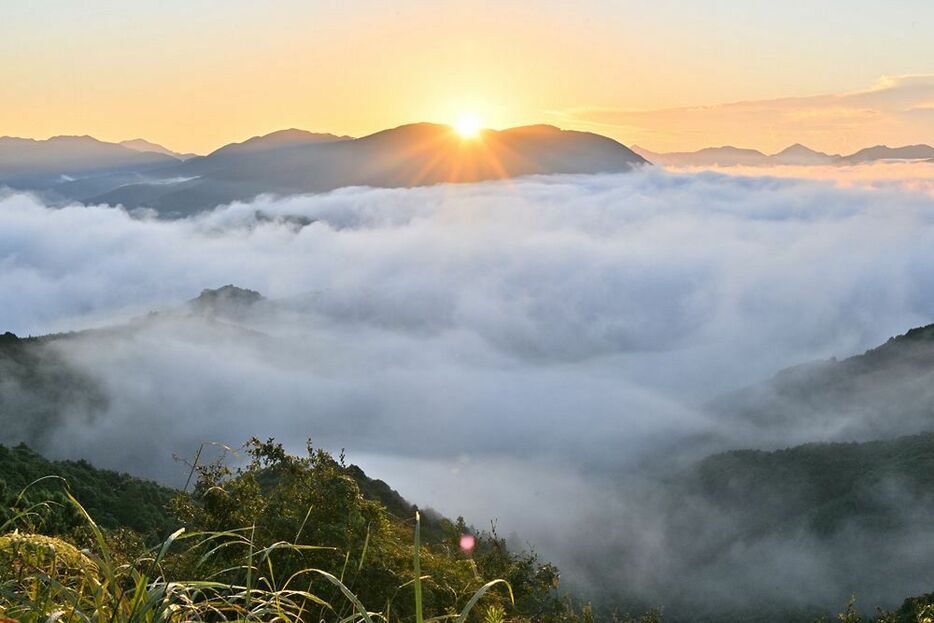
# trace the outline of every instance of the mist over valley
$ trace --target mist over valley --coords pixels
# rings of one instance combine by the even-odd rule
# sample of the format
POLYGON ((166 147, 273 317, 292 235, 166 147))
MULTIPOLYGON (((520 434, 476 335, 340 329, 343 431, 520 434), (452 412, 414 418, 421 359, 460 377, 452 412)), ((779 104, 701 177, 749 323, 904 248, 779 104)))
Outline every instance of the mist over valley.
POLYGON ((929 586, 933 538, 926 521, 931 473, 931 328, 882 343, 934 317, 931 277, 932 195, 894 176, 874 187, 800 178, 671 172, 649 167, 618 174, 537 176, 512 180, 398 189, 360 188, 234 203, 176 220, 100 205, 46 205, 39 196, 8 191, 0 201, 0 247, 6 250, 0 282, 8 332, 0 345, 2 444, 24 443, 50 458, 80 459, 181 487, 189 470, 172 456, 192 457, 206 441, 235 447, 250 437, 274 437, 298 453, 309 438, 391 483, 408 499, 481 524, 491 521, 519 547, 530 545, 564 571, 565 586, 597 602, 641 610, 664 604, 673 616, 743 616, 764 602, 784 604, 778 611, 824 612, 858 592, 869 604, 892 607, 929 586))

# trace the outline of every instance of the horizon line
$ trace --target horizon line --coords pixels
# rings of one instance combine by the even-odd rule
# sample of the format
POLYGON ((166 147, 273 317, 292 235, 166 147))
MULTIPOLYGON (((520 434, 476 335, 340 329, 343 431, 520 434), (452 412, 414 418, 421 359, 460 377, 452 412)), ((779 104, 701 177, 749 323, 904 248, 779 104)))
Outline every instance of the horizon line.
MULTIPOLYGON (((264 133, 251 135, 245 138, 224 143, 204 153, 176 150, 161 142, 140 135, 118 140, 106 140, 91 134, 53 134, 43 138, 32 136, 0 135, 0 140, 7 139, 41 142, 64 138, 92 139, 101 143, 121 146, 131 149, 124 144, 136 141, 142 141, 163 149, 177 156, 206 157, 226 147, 285 132, 299 132, 320 136, 327 135, 343 140, 358 140, 389 131, 411 126, 440 126, 456 131, 453 124, 429 121, 415 121, 400 124, 360 135, 342 134, 325 130, 313 130, 297 127, 288 127, 264 133)), ((708 150, 731 149, 755 152, 767 157, 777 156, 789 148, 799 146, 831 157, 844 159, 866 149, 879 148, 898 149, 912 147, 932 147, 925 142, 891 145, 887 143, 879 143, 862 147, 848 154, 840 153, 832 154, 810 147, 802 141, 796 141, 775 152, 729 143, 712 144, 697 149, 661 151, 635 143, 626 143, 600 132, 564 128, 553 123, 531 123, 501 128, 493 127, 481 127, 480 132, 505 132, 513 130, 536 127, 547 127, 566 132, 576 132, 592 134, 613 140, 632 150, 638 150, 662 156, 673 155, 689 155, 708 150)))

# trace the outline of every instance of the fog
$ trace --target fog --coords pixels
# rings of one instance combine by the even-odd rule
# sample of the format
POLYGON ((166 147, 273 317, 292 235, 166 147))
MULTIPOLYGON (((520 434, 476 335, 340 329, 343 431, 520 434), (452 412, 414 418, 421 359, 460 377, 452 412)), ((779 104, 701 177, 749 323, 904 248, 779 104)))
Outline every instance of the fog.
MULTIPOLYGON (((716 448, 759 447, 754 428, 737 437, 701 405, 723 393, 757 382, 792 364, 861 352, 934 316, 934 197, 903 170, 871 185, 782 176, 648 170, 616 175, 546 177, 411 189, 349 188, 318 196, 271 197, 225 206, 186 220, 162 221, 147 213, 92 206, 47 207, 32 195, 0 195, 0 328, 22 335, 119 326, 54 342, 46 348, 99 385, 107 404, 67 409, 35 444, 52 456, 76 457, 173 482, 181 476, 171 454, 189 455, 205 440, 236 445, 251 436, 276 437, 298 452, 307 437, 330 450, 347 449, 349 458, 420 503, 484 526, 491 519, 564 567, 571 582, 627 583, 655 598, 681 581, 715 595, 753 561, 772 560, 756 574, 741 573, 747 592, 798 591, 804 602, 839 597, 848 587, 827 574, 828 557, 843 549, 815 547, 807 534, 734 552, 705 575, 675 554, 685 543, 667 540, 644 466, 667 462, 675 469, 716 448), (201 291, 230 283, 259 291, 269 299, 251 308, 191 314, 183 305, 201 291), (629 552, 625 572, 608 573, 599 551, 629 552), (709 448, 688 443, 697 438, 716 439, 709 448)), ((726 519, 701 509, 699 524, 716 526, 726 519)), ((817 427, 809 440, 840 439, 817 427)), ((918 561, 904 556, 903 573, 918 561)))

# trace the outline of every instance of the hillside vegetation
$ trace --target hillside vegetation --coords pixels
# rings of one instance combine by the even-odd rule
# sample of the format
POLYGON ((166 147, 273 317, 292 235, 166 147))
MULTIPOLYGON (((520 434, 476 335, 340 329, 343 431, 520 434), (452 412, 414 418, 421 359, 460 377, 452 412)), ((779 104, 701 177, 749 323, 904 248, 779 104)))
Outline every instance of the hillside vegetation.
POLYGON ((277 443, 253 441, 247 447, 247 464, 233 469, 222 461, 194 465, 195 483, 189 492, 174 491, 124 475, 96 470, 83 462, 47 462, 24 446, 0 451, 0 468, 7 477, 6 492, 44 471, 69 477, 69 488, 56 479, 40 480, 22 496, 4 496, 9 507, 0 549, 6 571, 0 572, 0 612, 19 620, 42 621, 58 612, 60 621, 112 620, 117 621, 249 620, 254 621, 421 621, 427 618, 452 617, 494 623, 508 617, 546 622, 577 621, 578 615, 558 593, 559 571, 530 553, 513 553, 495 532, 475 532, 461 520, 453 522, 435 515, 426 518, 426 538, 422 543, 416 513, 398 518, 380 500, 365 496, 355 476, 370 489, 403 504, 395 492, 321 450, 310 448, 307 457, 288 456, 277 443), (176 531, 150 550, 144 539, 171 525, 176 531), (464 548, 463 536, 472 535, 475 545, 464 548), (107 519, 92 523, 95 508, 107 519), (420 574, 413 568, 417 550, 420 574))
MULTIPOLYGON (((516 553, 494 532, 481 532, 429 512, 416 524, 416 510, 392 488, 322 450, 309 447, 306 457, 289 456, 278 443, 252 440, 237 468, 221 460, 193 465, 193 485, 187 493, 94 467, 83 461, 48 461, 26 447, 0 448, 4 517, 0 540, 0 613, 25 621, 43 621, 59 612, 59 621, 205 621, 209 620, 375 622, 454 618, 485 623, 525 620, 546 623, 588 623, 596 618, 618 622, 623 619, 610 608, 577 607, 559 592, 559 571, 530 553, 516 553), (475 538, 474 547, 464 547, 464 535, 475 538), (419 573, 413 570, 417 543, 419 573)), ((827 538, 853 518, 882 533, 891 529, 892 511, 864 493, 895 477, 928 498, 934 470, 933 434, 865 444, 815 444, 776 452, 736 451, 709 457, 684 476, 679 485, 743 517, 747 539, 807 523, 827 538), (772 523, 755 522, 769 516, 772 523)), ((878 623, 916 623, 931 615, 932 595, 922 595, 876 617, 878 623)), ((815 613, 769 603, 757 620, 811 621, 815 613)), ((667 617, 671 621, 713 620, 701 609, 694 616, 681 610, 667 617)), ((839 617, 847 623, 863 620, 853 603, 839 617)), ((716 620, 750 620, 751 613, 723 612, 716 620)), ((643 623, 658 623, 662 612, 653 611, 637 619, 643 623)))
POLYGON ((177 492, 169 488, 125 474, 95 468, 86 461, 49 461, 22 444, 12 448, 0 445, 0 523, 12 518, 13 508, 25 508, 34 503, 49 501, 55 503, 43 515, 43 530, 53 534, 64 534, 84 524, 83 520, 64 496, 65 485, 102 527, 107 529, 128 528, 150 541, 162 540, 174 529, 176 524, 166 508, 177 492))
POLYGON ((846 528, 853 529, 856 525, 881 534, 901 528, 909 518, 934 509, 934 432, 890 440, 855 443, 808 444, 778 451, 740 450, 718 454, 703 460, 682 484, 739 518, 748 533, 771 529, 788 531, 803 529, 828 537, 846 528), (913 507, 916 511, 907 515, 906 507, 913 507))

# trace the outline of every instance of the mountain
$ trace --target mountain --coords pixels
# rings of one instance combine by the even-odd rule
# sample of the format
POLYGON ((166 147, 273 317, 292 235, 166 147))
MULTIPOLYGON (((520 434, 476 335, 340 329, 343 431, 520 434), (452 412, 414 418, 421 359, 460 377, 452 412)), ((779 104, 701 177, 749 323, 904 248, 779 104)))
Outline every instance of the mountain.
POLYGON ((693 438, 653 462, 643 482, 626 483, 626 474, 617 474, 622 518, 612 528, 624 535, 580 553, 589 560, 594 593, 615 595, 621 603, 642 598, 642 607, 658 601, 677 620, 720 621, 818 621, 823 610, 857 592, 862 606, 892 608, 904 595, 930 592, 934 580, 929 561, 934 557, 934 532, 929 519, 934 510, 934 341, 934 324, 914 329, 856 357, 810 363, 781 371, 768 381, 716 399, 704 409, 713 427, 712 439, 693 438), (650 569, 618 570, 630 560, 657 560, 650 569), (701 455, 698 460, 679 466, 679 456, 701 455), (649 532, 648 547, 640 539, 649 532))
POLYGON ((638 146, 633 146, 633 151, 653 163, 665 166, 680 167, 713 167, 794 165, 801 166, 868 163, 883 160, 917 160, 934 161, 934 147, 923 144, 899 147, 876 146, 863 149, 846 156, 826 154, 796 143, 775 154, 767 155, 756 150, 738 148, 730 146, 705 148, 697 151, 683 152, 657 153, 638 146))
POLYGON ((857 522, 870 529, 883 529, 897 520, 899 514, 898 496, 886 495, 884 489, 894 482, 919 506, 934 506, 934 432, 860 443, 812 443, 774 451, 738 450, 721 453, 707 457, 686 473, 680 484, 732 514, 745 514, 756 520, 745 527, 751 533, 770 527, 756 524, 781 524, 783 530, 793 530, 792 524, 797 524, 825 537, 844 529, 852 529, 857 522))
POLYGON ((0 443, 11 444, 26 443, 41 453, 48 450, 51 437, 72 418, 92 420, 102 416, 111 406, 111 397, 103 380, 85 372, 65 354, 71 350, 86 348, 94 349, 105 348, 104 344, 126 344, 149 331, 157 331, 167 326, 186 332, 188 339, 227 340, 263 345, 269 338, 236 323, 257 306, 268 302, 257 292, 228 285, 217 289, 206 289, 199 296, 176 309, 160 313, 151 313, 124 323, 103 328, 32 337, 20 337, 10 332, 0 333, 0 443))
POLYGON ((851 155, 842 157, 840 161, 851 164, 858 163, 871 162, 881 160, 921 160, 934 159, 934 147, 924 144, 913 145, 893 148, 884 145, 880 145, 863 149, 858 151, 851 155))
POLYGON ((85 177, 99 177, 117 174, 129 175, 155 172, 159 169, 181 163, 178 158, 158 153, 137 151, 118 144, 104 142, 88 136, 59 136, 44 140, 38 140, 9 137, 0 137, 0 184, 19 189, 44 190, 85 177))
MULTIPOLYGON (((103 528, 130 528, 149 540, 161 541, 177 527, 165 507, 178 492, 151 481, 142 480, 124 473, 98 469, 85 461, 50 461, 22 443, 12 448, 0 445, 0 523, 7 518, 3 513, 16 504, 15 499, 25 488, 27 500, 34 503, 51 499, 59 503, 63 509, 68 509, 68 503, 62 494, 64 484, 56 479, 38 480, 52 476, 65 479, 71 492, 103 528)), ((49 526, 52 532, 67 532, 83 523, 75 514, 64 514, 55 525, 49 526)))
POLYGON ((797 143, 769 157, 770 161, 774 164, 802 166, 832 164, 841 157, 838 155, 831 155, 811 149, 799 143, 797 143))
POLYGON ((619 142, 591 133, 566 131, 550 126, 529 126, 501 131, 485 130, 478 139, 464 140, 447 126, 423 123, 407 125, 355 139, 344 137, 287 131, 228 146, 204 157, 192 159, 159 173, 168 182, 124 185, 87 200, 133 207, 150 207, 167 216, 181 216, 237 200, 247 200, 264 193, 281 195, 324 192, 347 186, 408 187, 443 183, 493 180, 535 174, 621 172, 647 162, 619 142))
POLYGON ((818 439, 865 440, 934 430, 934 324, 913 329, 863 354, 838 361, 834 359, 803 364, 779 372, 770 380, 718 398, 708 405, 708 410, 719 418, 738 441, 752 435, 766 443, 781 443, 790 438, 804 442, 818 439))
POLYGON ((292 128, 252 137, 242 142, 229 144, 214 151, 209 155, 216 157, 223 154, 256 152, 292 146, 341 141, 354 139, 353 137, 326 133, 318 133, 292 128))
POLYGON ((722 167, 739 166, 761 166, 769 163, 769 156, 757 150, 737 148, 731 146, 711 147, 691 152, 656 153, 640 147, 636 146, 632 149, 651 162, 658 165, 679 167, 700 166, 718 166, 722 167))
POLYGON ((9 332, 0 335, 0 437, 0 441, 14 444, 26 441, 35 446, 42 446, 55 427, 62 425, 66 413, 81 413, 92 414, 102 412, 108 406, 108 398, 101 384, 65 360, 55 347, 69 335, 46 336, 41 338, 21 338, 9 332))
POLYGON ((713 167, 795 165, 810 165, 831 164, 837 161, 839 157, 814 150, 800 144, 794 144, 775 154, 769 155, 757 150, 738 148, 730 146, 704 148, 698 151, 684 152, 657 153, 635 145, 632 149, 651 162, 664 166, 681 167, 713 167))
POLYGON ((187 307, 195 312, 213 316, 221 316, 234 317, 243 313, 266 299, 258 292, 229 284, 216 289, 204 289, 198 297, 188 302, 187 307))
POLYGON ((121 141, 119 145, 138 152, 147 152, 158 153, 176 158, 180 160, 185 160, 197 157, 197 154, 189 153, 181 153, 175 152, 163 146, 146 140, 141 138, 121 141))
POLYGON ((294 148, 309 147, 341 141, 352 140, 352 137, 342 136, 325 133, 316 133, 295 129, 288 129, 260 136, 253 137, 242 142, 228 144, 204 156, 189 161, 176 172, 178 177, 184 179, 199 177, 209 177, 231 169, 249 169, 256 159, 271 158, 290 153, 294 148))
POLYGON ((0 139, 0 182, 18 189, 40 191, 50 200, 121 205, 129 209, 148 207, 167 217, 185 216, 229 202, 249 200, 261 194, 282 195, 325 192, 347 186, 400 187, 493 180, 538 174, 580 174, 620 172, 648 163, 642 157, 615 140, 592 133, 562 130, 548 125, 525 126, 501 131, 485 130, 475 139, 464 139, 444 125, 417 122, 358 138, 288 129, 227 145, 205 156, 190 157, 138 138, 121 144, 106 143, 89 137, 57 137, 44 142, 25 139, 0 139))
MULTIPOLYGON (((653 539, 666 544, 668 556, 677 551, 677 562, 667 559, 659 563, 670 576, 662 580, 660 594, 669 594, 664 607, 676 620, 715 621, 816 621, 826 610, 858 593, 861 607, 895 607, 906 595, 930 592, 934 579, 930 566, 934 533, 929 519, 934 510, 934 434, 928 433, 870 442, 808 444, 772 451, 744 449, 710 455, 663 484, 656 484, 644 500, 630 500, 630 504, 649 507, 653 539), (712 595, 704 588, 712 577, 726 583, 733 590, 712 595)), ((610 550, 603 553, 614 561, 624 560, 625 552, 610 550)))

